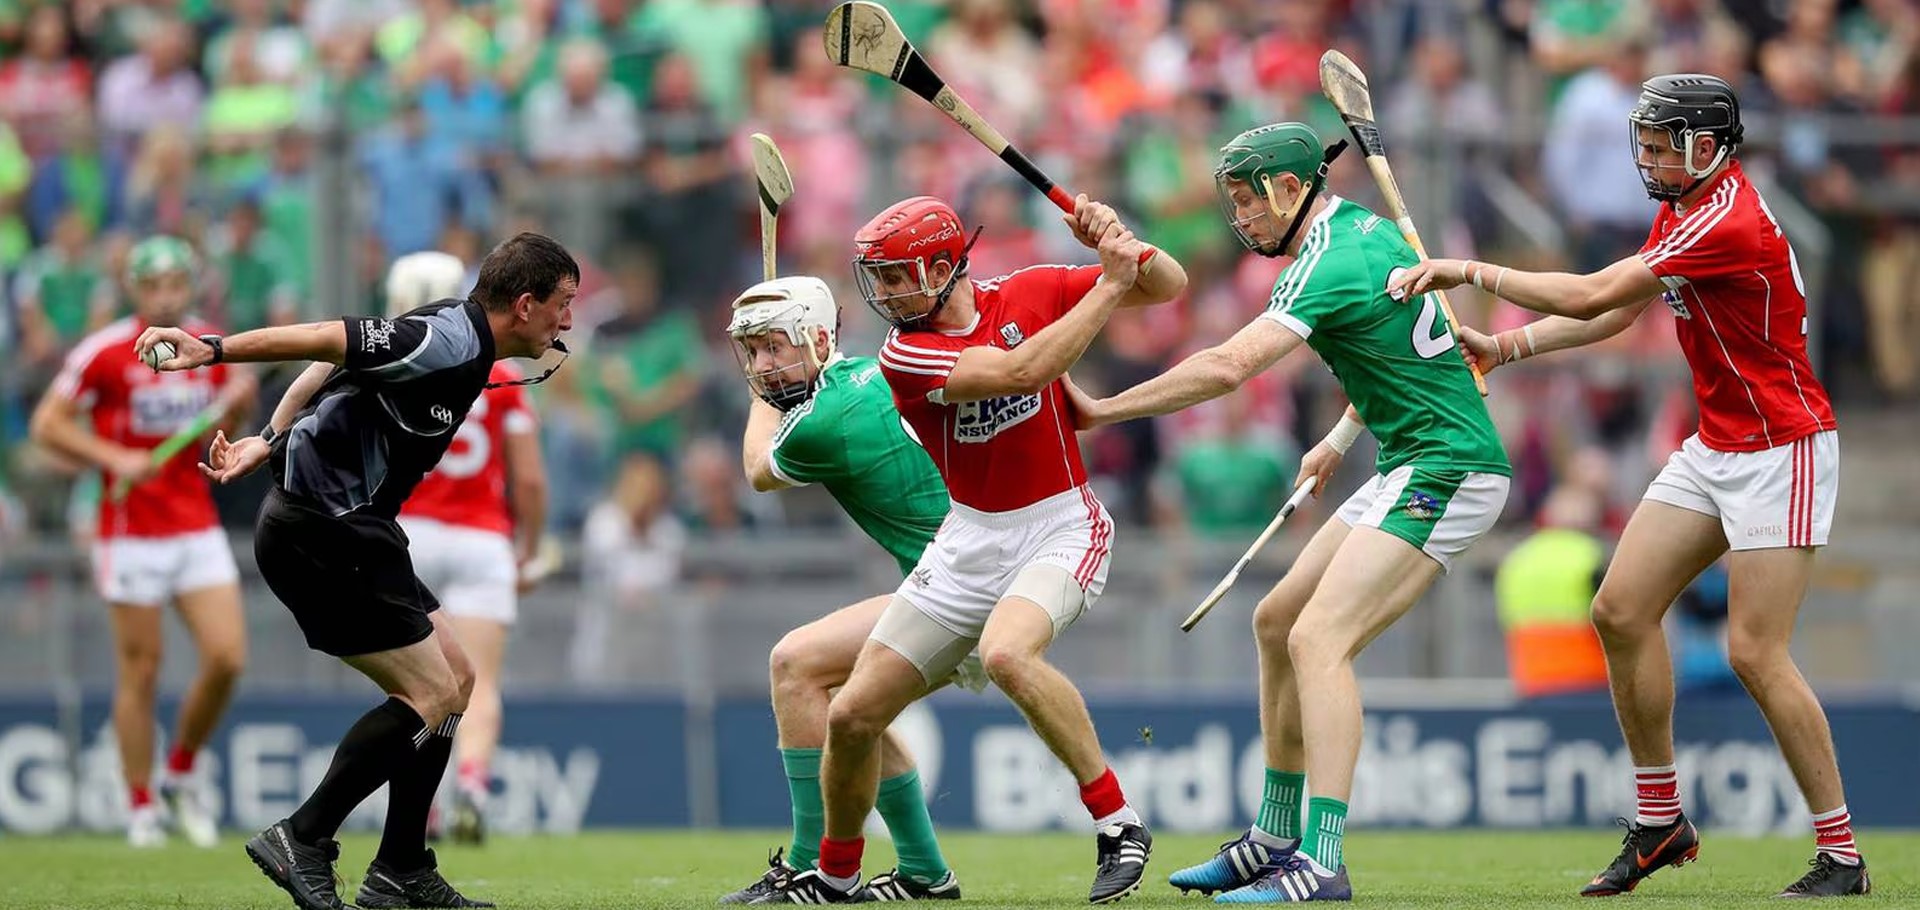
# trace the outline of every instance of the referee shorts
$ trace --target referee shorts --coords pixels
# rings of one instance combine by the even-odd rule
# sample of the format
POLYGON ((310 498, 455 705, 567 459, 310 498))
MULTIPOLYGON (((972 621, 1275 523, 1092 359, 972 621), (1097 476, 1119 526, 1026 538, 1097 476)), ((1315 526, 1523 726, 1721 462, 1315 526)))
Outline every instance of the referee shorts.
POLYGON ((276 487, 268 494, 257 519, 254 553, 264 580, 293 615, 310 648, 341 658, 398 649, 422 641, 434 631, 429 616, 440 604, 414 573, 405 534, 396 521, 371 516, 349 515, 336 517, 290 497, 276 487))

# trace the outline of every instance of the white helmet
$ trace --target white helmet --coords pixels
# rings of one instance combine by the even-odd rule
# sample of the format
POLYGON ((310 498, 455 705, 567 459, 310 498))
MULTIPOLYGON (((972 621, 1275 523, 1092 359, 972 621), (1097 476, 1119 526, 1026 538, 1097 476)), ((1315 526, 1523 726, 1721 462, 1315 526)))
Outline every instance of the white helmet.
POLYGON ((826 333, 828 349, 825 356, 831 358, 837 346, 839 308, 827 284, 817 277, 791 276, 758 283, 740 294, 732 303, 733 317, 727 329, 737 358, 754 393, 783 412, 811 397, 813 383, 794 380, 781 381, 781 374, 799 369, 799 364, 759 371, 754 370, 752 353, 744 341, 778 331, 784 335, 789 345, 801 349, 816 373, 823 363, 815 351, 814 339, 821 330, 826 333))
POLYGON ((467 268, 458 257, 443 252, 423 251, 400 256, 391 266, 385 282, 385 288, 388 316, 394 317, 435 301, 459 296, 465 285, 467 268))

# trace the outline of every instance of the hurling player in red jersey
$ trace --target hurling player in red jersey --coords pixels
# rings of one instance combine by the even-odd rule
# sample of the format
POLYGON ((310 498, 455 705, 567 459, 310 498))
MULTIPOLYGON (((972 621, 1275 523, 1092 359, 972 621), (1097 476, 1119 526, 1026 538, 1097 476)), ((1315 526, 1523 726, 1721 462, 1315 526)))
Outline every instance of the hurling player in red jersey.
POLYGON ((207 741, 227 705, 245 660, 246 640, 236 564, 205 479, 196 471, 191 454, 154 466, 150 452, 218 399, 228 402, 229 421, 252 403, 256 384, 249 373, 222 364, 186 372, 158 373, 138 359, 133 342, 148 325, 182 326, 195 334, 211 330, 188 316, 194 291, 194 256, 186 242, 155 235, 131 250, 126 273, 136 312, 80 340, 34 412, 30 433, 39 444, 102 471, 104 488, 131 481, 124 499, 102 496, 92 560, 97 585, 109 608, 117 659, 113 723, 130 800, 129 842, 138 847, 162 846, 168 824, 198 847, 215 844, 216 821, 189 780, 197 751, 207 741), (193 636, 200 664, 182 705, 159 790, 167 811, 153 802, 154 714, 163 640, 160 607, 172 603, 193 636), (78 422, 87 413, 91 431, 78 422))
POLYGON ((1048 646, 1100 595, 1106 577, 1114 523, 1089 488, 1061 377, 1085 350, 1116 306, 1160 303, 1181 293, 1187 280, 1178 263, 1138 241, 1106 206, 1080 198, 1065 223, 1101 257, 1099 267, 1037 266, 979 282, 968 276, 966 230, 952 207, 932 197, 915 197, 888 207, 857 233, 855 269, 867 303, 894 326, 879 356, 881 371, 910 430, 931 456, 953 500, 952 512, 877 622, 847 681, 831 702, 821 775, 826 831, 815 868, 795 877, 783 898, 796 903, 845 902, 857 892, 866 818, 874 803, 882 732, 907 705, 944 682, 977 645, 986 672, 1075 776, 1098 833, 1099 865, 1091 895, 1096 904, 1117 899, 1139 887, 1152 840, 1113 777, 1078 689, 1044 659, 1048 646))
MULTIPOLYGON (((517 616, 517 591, 536 580, 529 571, 543 538, 547 489, 534 414, 523 385, 511 384, 523 377, 520 370, 506 361, 495 361, 487 388, 471 407, 437 466, 420 482, 403 505, 399 521, 407 536, 415 573, 439 597, 475 670, 475 684, 455 742, 456 780, 451 836, 457 842, 480 844, 485 836, 485 810, 491 782, 490 762, 500 737, 502 714, 499 679, 509 629, 517 616)), ((435 301, 461 296, 466 284, 467 267, 456 257, 442 252, 419 252, 400 257, 391 265, 386 285, 388 315, 393 318, 435 301)))
POLYGON ((1591 275, 1526 272, 1486 263, 1434 259, 1405 275, 1398 287, 1416 292, 1471 283, 1521 306, 1553 316, 1491 337, 1461 327, 1462 344, 1483 369, 1553 350, 1587 344, 1619 333, 1656 299, 1670 307, 1693 376, 1700 430, 1673 454, 1631 519, 1592 606, 1594 621, 1605 648, 1615 709, 1636 768, 1638 813, 1617 859, 1582 891, 1589 895, 1622 894, 1658 868, 1691 860, 1699 837, 1680 809, 1674 764, 1672 667, 1660 623, 1669 606, 1701 571, 1729 551, 1729 649, 1732 667, 1766 718, 1813 814, 1817 851, 1812 868, 1782 896, 1865 894, 1871 886, 1853 836, 1832 741, 1823 709, 1791 659, 1788 647, 1818 546, 1826 544, 1837 493, 1839 456, 1834 413, 1806 355, 1806 293, 1789 241, 1734 155, 1743 137, 1737 98, 1728 83, 1709 75, 1657 76, 1645 83, 1629 119, 1633 146, 1649 195, 1663 204, 1641 251, 1591 275))

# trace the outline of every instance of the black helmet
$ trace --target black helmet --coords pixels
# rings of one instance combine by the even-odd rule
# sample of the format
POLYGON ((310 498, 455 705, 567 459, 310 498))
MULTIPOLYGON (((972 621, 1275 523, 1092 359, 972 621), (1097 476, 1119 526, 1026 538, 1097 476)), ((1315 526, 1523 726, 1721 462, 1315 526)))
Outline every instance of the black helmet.
POLYGON ((1702 74, 1674 74, 1654 77, 1643 83, 1637 102, 1629 115, 1630 131, 1638 162, 1638 127, 1649 127, 1666 131, 1673 148, 1686 154, 1684 165, 1693 182, 1682 189, 1677 190, 1654 179, 1648 168, 1641 167, 1643 180, 1650 198, 1663 201, 1677 200, 1696 187, 1737 149, 1744 137, 1738 99, 1731 85, 1719 77, 1702 74), (1715 158, 1702 170, 1692 166, 1696 139, 1704 135, 1714 136, 1717 146, 1715 158))

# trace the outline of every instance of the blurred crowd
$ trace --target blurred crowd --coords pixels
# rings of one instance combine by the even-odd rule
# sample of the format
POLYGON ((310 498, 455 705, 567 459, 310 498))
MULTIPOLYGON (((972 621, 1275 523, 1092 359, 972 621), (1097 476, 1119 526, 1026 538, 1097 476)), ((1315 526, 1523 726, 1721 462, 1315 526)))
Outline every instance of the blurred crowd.
MULTIPOLYGON (((798 193, 781 215, 781 270, 827 278, 843 303, 845 350, 871 355, 884 332, 849 280, 850 235, 874 211, 904 194, 940 194, 986 231, 972 255, 976 277, 1044 261, 1092 262, 1042 199, 930 106, 878 79, 833 67, 820 48, 820 0, 0 0, 0 332, 12 355, 0 363, 0 492, 17 524, 64 525, 71 470, 24 444, 26 413, 75 341, 127 311, 119 275, 129 243, 152 232, 184 236, 199 250, 202 314, 231 331, 378 307, 377 282, 394 256, 437 247, 476 263, 494 241, 528 227, 560 237, 585 265, 571 363, 538 391, 559 530, 605 548, 635 538, 760 531, 836 520, 820 496, 753 497, 741 479, 737 444, 748 398, 723 334, 729 299, 759 275, 746 135, 771 133, 793 170, 798 193)), ((1641 79, 1655 71, 1709 71, 1735 82, 1748 112, 1749 162, 1829 236, 1813 311, 1817 363, 1843 401, 1911 400, 1920 380, 1920 14, 1914 0, 892 0, 886 5, 946 79, 1061 184, 1115 204, 1137 231, 1184 262, 1194 279, 1185 300, 1118 315, 1075 377, 1093 388, 1128 386, 1230 333, 1258 313, 1283 262, 1244 254, 1219 216, 1211 173, 1221 141, 1254 124, 1299 118, 1331 139, 1344 132, 1317 86, 1320 51, 1339 46, 1369 71, 1400 179, 1438 253, 1590 270, 1638 249, 1654 212, 1632 164, 1625 118, 1641 79)), ((1512 370, 1491 401, 1519 471, 1508 521, 1525 526, 1557 488, 1592 496, 1600 525, 1615 525, 1693 422, 1689 389, 1664 310, 1592 355, 1573 354, 1512 370)), ((1236 395, 1178 415, 1109 429, 1085 441, 1114 512, 1132 523, 1234 535, 1262 526, 1290 483, 1302 444, 1317 439, 1343 406, 1331 379, 1301 354, 1236 395)), ((1527 318, 1506 304, 1461 294, 1462 318, 1500 328, 1527 318)), ((1372 202, 1372 187, 1355 154, 1336 166, 1334 191, 1372 202)))

